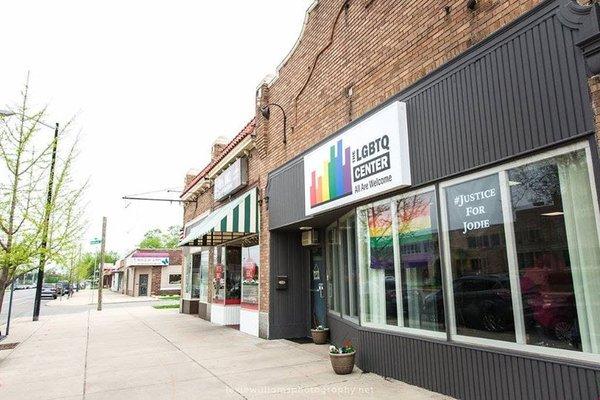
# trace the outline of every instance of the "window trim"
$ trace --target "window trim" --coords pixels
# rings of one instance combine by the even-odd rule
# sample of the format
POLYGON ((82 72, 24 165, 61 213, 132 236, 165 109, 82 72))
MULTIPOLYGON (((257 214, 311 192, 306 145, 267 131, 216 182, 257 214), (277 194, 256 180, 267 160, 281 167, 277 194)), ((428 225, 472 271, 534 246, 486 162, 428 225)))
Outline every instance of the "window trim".
MULTIPOLYGON (((454 301, 452 297, 453 289, 453 281, 448 226, 448 216, 446 204, 446 188, 469 181, 497 174, 499 176, 501 193, 505 235, 507 243, 507 260, 509 264, 509 272, 514 313, 521 310, 515 310, 522 302, 520 284, 515 284, 515 290, 512 290, 513 280, 510 264, 514 264, 512 269, 518 268, 518 259, 516 259, 516 250, 514 234, 511 221, 509 235, 506 223, 507 215, 505 196, 509 195, 506 188, 506 170, 545 160, 580 150, 585 151, 588 174, 596 223, 596 232, 600 237, 600 210, 598 206, 598 197, 596 189, 596 181, 590 145, 588 141, 580 141, 568 145, 562 146, 504 163, 469 174, 464 175, 439 183, 439 191, 441 216, 440 227, 443 240, 443 251, 442 266, 448 289, 444 294, 444 300, 447 304, 449 325, 445 328, 449 331, 450 342, 470 344, 488 348, 514 350, 533 355, 542 355, 556 357, 564 359, 577 360, 600 363, 600 354, 587 353, 570 350, 519 343, 519 337, 516 330, 523 328, 516 326, 521 323, 515 318, 515 342, 476 337, 457 334, 454 301), (519 303, 514 303, 514 297, 519 297, 519 303), (512 248, 509 254, 509 240, 512 248)), ((526 332, 522 332, 522 341, 526 332)), ((509 200, 508 204, 512 207, 509 200)))

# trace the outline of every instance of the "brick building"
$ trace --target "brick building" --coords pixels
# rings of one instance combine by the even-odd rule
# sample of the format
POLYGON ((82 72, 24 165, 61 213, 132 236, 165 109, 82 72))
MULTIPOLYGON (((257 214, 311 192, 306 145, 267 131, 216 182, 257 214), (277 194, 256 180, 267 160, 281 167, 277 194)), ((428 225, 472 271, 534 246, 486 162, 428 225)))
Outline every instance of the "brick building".
POLYGON ((600 172, 596 134, 600 122, 598 37, 600 8, 565 0, 540 1, 522 0, 434 1, 318 0, 307 11, 302 34, 273 77, 265 78, 256 91, 257 115, 231 143, 216 145, 212 162, 200 174, 188 177, 184 193, 186 234, 184 243, 207 253, 190 261, 190 270, 206 268, 206 306, 202 312, 191 300, 182 306, 207 318, 225 265, 214 257, 226 243, 251 237, 258 246, 258 334, 266 339, 308 337, 312 325, 327 324, 334 344, 350 338, 356 346, 359 367, 460 398, 598 398, 600 374, 600 326, 595 317, 600 311, 600 256, 597 176, 600 172), (215 213, 223 218, 248 189, 256 193, 258 230, 245 232, 216 226, 215 213), (223 203, 213 199, 214 180, 242 157, 248 161, 248 181, 223 203), (215 233, 229 233, 229 240, 213 241, 215 233))
POLYGON ((136 249, 120 260, 121 282, 120 286, 125 294, 131 296, 155 296, 167 294, 180 294, 181 290, 182 268, 182 251, 178 249, 136 249))

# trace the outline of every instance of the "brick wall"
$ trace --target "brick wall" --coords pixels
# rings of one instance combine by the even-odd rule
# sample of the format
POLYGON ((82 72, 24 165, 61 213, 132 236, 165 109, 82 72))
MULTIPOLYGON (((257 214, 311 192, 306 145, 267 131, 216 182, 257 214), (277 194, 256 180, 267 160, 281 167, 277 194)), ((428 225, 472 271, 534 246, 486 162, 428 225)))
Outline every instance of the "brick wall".
MULTIPOLYGON (((288 117, 287 144, 282 141, 282 115, 278 109, 272 109, 270 120, 266 120, 257 112, 256 142, 257 148, 250 153, 249 168, 250 182, 257 185, 264 196, 268 172, 278 167, 412 84, 540 3, 540 0, 479 0, 474 11, 468 10, 466 0, 320 0, 308 17, 302 38, 279 71, 278 78, 268 86, 262 86, 258 92, 257 107, 272 102, 280 104, 285 110, 288 117)), ((265 312, 269 310, 269 242, 267 201, 263 201, 260 206, 261 220, 260 244, 261 248, 260 273, 260 311, 265 312)), ((184 221, 188 221, 212 206, 212 192, 208 191, 199 197, 198 203, 185 206, 184 221)), ((597 94, 599 84, 593 84, 597 94)))
POLYGON ((157 266, 153 266, 151 272, 151 287, 149 288, 150 292, 149 294, 152 295, 158 295, 160 294, 161 282, 161 272, 163 267, 157 266))
POLYGON ((600 88, 600 74, 592 77, 588 80, 588 84, 590 89, 590 94, 593 112, 594 112, 594 118, 596 129, 596 137, 597 141, 600 141, 600 88))

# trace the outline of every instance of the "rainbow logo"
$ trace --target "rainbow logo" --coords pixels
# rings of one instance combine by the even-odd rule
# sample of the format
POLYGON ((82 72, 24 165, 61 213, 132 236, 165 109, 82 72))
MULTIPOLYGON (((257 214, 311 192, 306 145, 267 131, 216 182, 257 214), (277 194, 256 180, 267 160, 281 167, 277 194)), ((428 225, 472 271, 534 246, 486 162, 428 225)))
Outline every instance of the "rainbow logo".
POLYGON ((329 161, 323 161, 321 166, 311 171, 310 200, 311 208, 343 197, 352 194, 350 147, 346 147, 342 155, 343 144, 341 139, 335 145, 330 147, 329 156, 329 161))

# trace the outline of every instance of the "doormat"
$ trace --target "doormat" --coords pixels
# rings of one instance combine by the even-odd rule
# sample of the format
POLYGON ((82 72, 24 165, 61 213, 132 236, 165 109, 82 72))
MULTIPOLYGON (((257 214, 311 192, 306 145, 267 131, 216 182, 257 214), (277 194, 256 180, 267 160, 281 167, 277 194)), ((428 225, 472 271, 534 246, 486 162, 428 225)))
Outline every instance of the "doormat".
POLYGON ((302 338, 300 338, 286 339, 288 340, 295 343, 300 344, 304 344, 313 343, 313 342, 312 338, 306 337, 302 338))
POLYGON ((18 342, 14 343, 8 343, 0 344, 0 350, 8 350, 13 349, 20 343, 18 342))

